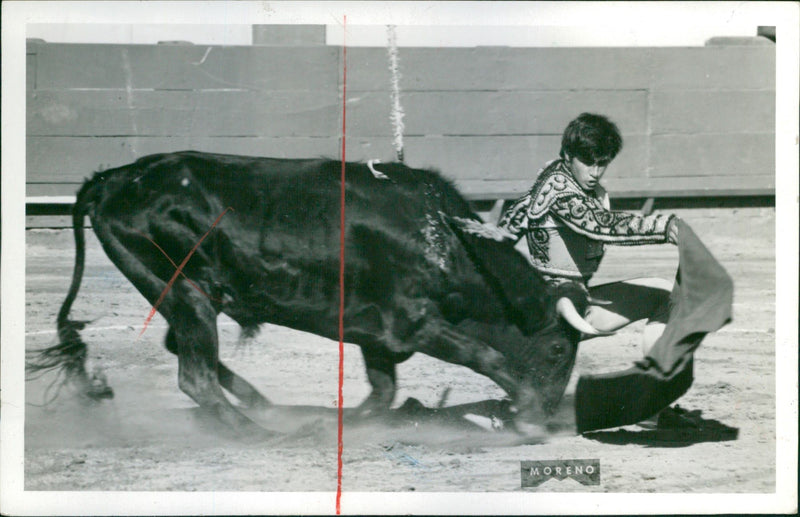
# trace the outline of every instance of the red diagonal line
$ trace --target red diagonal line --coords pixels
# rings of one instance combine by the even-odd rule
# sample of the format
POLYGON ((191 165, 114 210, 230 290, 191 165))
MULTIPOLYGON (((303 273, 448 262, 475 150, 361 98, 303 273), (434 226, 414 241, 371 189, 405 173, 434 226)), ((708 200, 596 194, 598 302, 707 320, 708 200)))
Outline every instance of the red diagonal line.
MULTIPOLYGON (((342 117, 342 155, 340 213, 340 258, 339 281, 340 285, 339 306, 339 360, 338 393, 338 433, 336 515, 341 514, 342 479, 343 465, 343 390, 344 368, 344 277, 345 241, 345 182, 346 100, 347 70, 346 37, 343 36, 343 88, 342 117)), ((346 14, 343 20, 343 32, 346 36, 346 14)))
POLYGON ((233 211, 233 207, 228 207, 218 217, 214 222, 209 230, 204 234, 190 251, 177 268, 175 272, 155 304, 154 305, 144 323, 140 336, 144 333, 150 321, 155 314, 158 308, 172 287, 177 277, 181 274, 183 269, 199 246, 216 226, 224 215, 229 211, 233 211))
MULTIPOLYGON (((141 235, 153 244, 177 270, 178 266, 164 250, 157 243, 144 233, 140 231, 134 230, 141 235)), ((183 276, 190 284, 194 288, 212 301, 221 302, 221 300, 212 297, 206 293, 196 284, 183 272, 181 271, 181 276, 183 276)))

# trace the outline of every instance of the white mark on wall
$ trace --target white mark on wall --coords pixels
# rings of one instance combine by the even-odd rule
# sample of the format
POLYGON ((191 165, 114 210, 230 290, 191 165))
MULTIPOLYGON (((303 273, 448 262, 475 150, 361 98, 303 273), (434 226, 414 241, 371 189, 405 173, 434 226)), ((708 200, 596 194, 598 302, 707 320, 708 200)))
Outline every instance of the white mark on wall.
POLYGON ((391 111, 390 118, 392 125, 394 138, 393 141, 398 161, 404 161, 404 146, 403 142, 404 126, 404 111, 400 103, 400 99, 399 82, 400 78, 396 31, 396 27, 392 25, 387 26, 388 34, 388 46, 389 68, 391 76, 391 111))
POLYGON ((69 106, 64 104, 52 104, 41 109, 40 116, 47 122, 51 124, 61 124, 70 122, 74 122, 77 118, 77 112, 69 106))
POLYGON ((203 56, 200 61, 196 62, 192 62, 193 65, 198 66, 203 64, 206 60, 212 50, 212 47, 208 46, 203 56))
POLYGON ((126 102, 131 123, 131 127, 133 136, 131 140, 131 151, 134 157, 138 157, 138 134, 137 111, 135 105, 133 91, 133 75, 127 48, 122 48, 122 61, 125 78, 126 96, 126 102))

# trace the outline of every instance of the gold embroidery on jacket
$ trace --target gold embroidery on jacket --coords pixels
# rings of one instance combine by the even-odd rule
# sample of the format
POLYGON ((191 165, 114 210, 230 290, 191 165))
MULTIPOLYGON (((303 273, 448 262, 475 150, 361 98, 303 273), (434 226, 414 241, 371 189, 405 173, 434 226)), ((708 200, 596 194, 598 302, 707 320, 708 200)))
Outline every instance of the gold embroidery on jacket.
POLYGON ((604 253, 604 243, 626 245, 663 243, 667 241, 667 228, 672 216, 658 214, 646 216, 609 209, 607 195, 601 186, 592 193, 584 191, 574 179, 563 160, 556 160, 547 164, 540 172, 529 192, 517 200, 512 205, 501 217, 498 225, 511 233, 518 239, 526 234, 531 263, 540 271, 558 275, 581 276, 587 279, 595 272, 604 253), (561 253, 568 253, 571 257, 552 257, 552 251, 557 245, 561 253), (570 235, 569 230, 578 235, 570 235))

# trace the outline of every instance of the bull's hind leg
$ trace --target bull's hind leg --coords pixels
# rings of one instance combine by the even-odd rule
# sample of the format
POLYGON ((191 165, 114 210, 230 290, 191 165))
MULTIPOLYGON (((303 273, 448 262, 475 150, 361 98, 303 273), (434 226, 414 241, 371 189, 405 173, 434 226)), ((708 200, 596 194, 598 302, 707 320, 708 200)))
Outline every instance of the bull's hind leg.
MULTIPOLYGON (((221 360, 217 360, 217 369, 218 379, 221 386, 231 393, 242 402, 245 407, 252 408, 265 408, 271 406, 270 401, 265 397, 254 387, 250 383, 227 367, 221 360)), ((166 348, 171 352, 178 355, 178 345, 174 330, 170 327, 167 334, 166 341, 166 348)))
POLYGON ((218 360, 217 369, 220 384, 227 390, 235 396, 248 408, 261 409, 271 406, 271 402, 246 380, 231 370, 224 364, 218 360))
POLYGON ((174 334, 174 347, 179 359, 179 387, 202 407, 213 412, 219 419, 243 434, 265 436, 267 432, 237 410, 225 396, 220 385, 217 369, 218 359, 218 342, 216 324, 217 312, 208 299, 193 288, 186 280, 178 279, 162 298, 162 293, 167 287, 167 282, 158 276, 147 265, 147 261, 133 251, 138 250, 142 253, 151 252, 147 246, 137 246, 142 239, 141 235, 117 225, 112 229, 102 217, 94 217, 93 224, 96 233, 109 257, 136 288, 164 316, 174 334))
POLYGON ((370 395, 359 405, 358 412, 359 416, 368 416, 372 414, 385 411, 389 409, 396 393, 396 365, 408 359, 411 354, 403 354, 393 353, 387 350, 368 347, 362 347, 362 352, 365 362, 368 379, 372 388, 370 395))
POLYGON ((203 408, 211 412, 221 421, 243 434, 265 435, 267 432, 235 408, 224 395, 220 382, 218 352, 218 337, 216 323, 217 312, 207 298, 193 290, 186 282, 172 287, 179 299, 176 303, 176 308, 165 315, 173 333, 179 364, 179 388, 194 400, 203 408))

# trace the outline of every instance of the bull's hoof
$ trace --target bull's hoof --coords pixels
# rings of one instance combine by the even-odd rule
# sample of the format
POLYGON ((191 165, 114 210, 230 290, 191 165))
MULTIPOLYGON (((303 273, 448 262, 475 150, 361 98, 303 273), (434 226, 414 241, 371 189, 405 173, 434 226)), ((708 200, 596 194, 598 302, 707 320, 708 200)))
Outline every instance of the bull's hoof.
POLYGON ((91 399, 96 401, 104 399, 112 399, 114 396, 113 389, 109 386, 106 385, 102 386, 96 386, 92 385, 86 392, 86 396, 91 399))
POLYGON ((256 445, 273 440, 282 436, 282 434, 276 431, 269 430, 259 426, 258 428, 239 429, 233 430, 233 435, 237 441, 247 444, 256 445))
POLYGON ((378 417, 384 417, 389 414, 388 408, 379 407, 374 405, 363 405, 356 408, 352 415, 353 420, 357 421, 362 420, 366 420, 378 417))
POLYGON ((425 406, 417 399, 413 397, 409 397, 398 409, 397 407, 397 412, 406 415, 412 416, 422 414, 426 414, 430 412, 430 409, 425 406))
POLYGON ((544 441, 550 434, 546 425, 539 423, 533 423, 525 420, 515 419, 510 427, 527 440, 544 441))
POLYGON ((261 410, 267 410, 273 406, 272 402, 263 397, 257 396, 256 397, 252 397, 248 400, 241 402, 241 406, 245 409, 258 411, 261 410))
POLYGON ((110 399, 114 397, 113 390, 107 383, 107 378, 99 369, 95 369, 89 381, 89 385, 86 391, 86 396, 93 400, 110 399))
POLYGON ((355 420, 364 420, 378 417, 383 418, 390 414, 390 404, 382 401, 375 397, 369 397, 357 407, 352 415, 355 420))
POLYGON ((238 412, 234 407, 220 404, 207 407, 196 407, 192 413, 195 422, 203 431, 231 440, 247 444, 258 444, 277 438, 281 433, 263 427, 250 418, 238 412))

